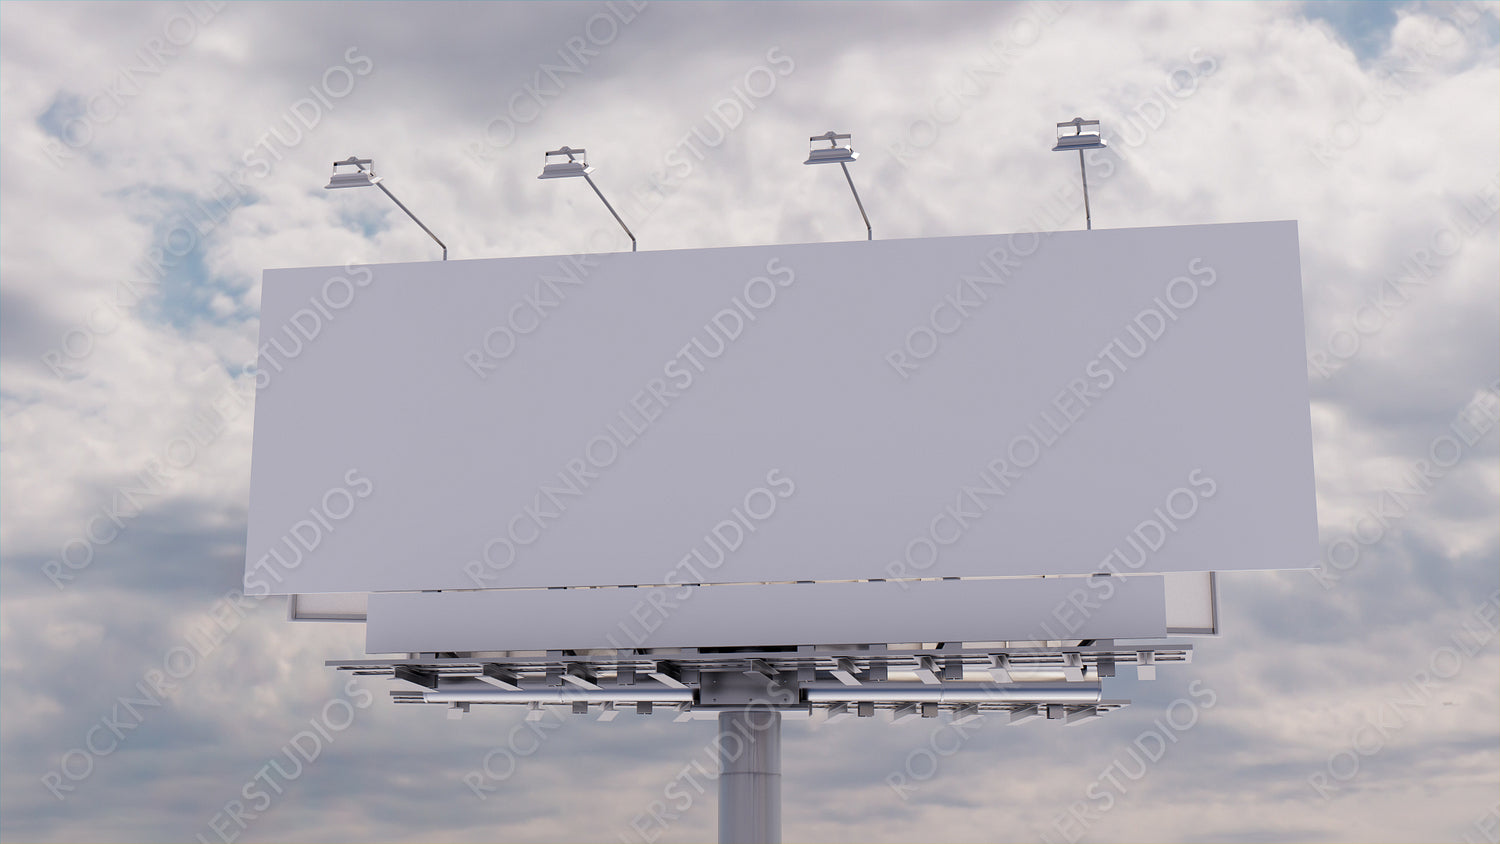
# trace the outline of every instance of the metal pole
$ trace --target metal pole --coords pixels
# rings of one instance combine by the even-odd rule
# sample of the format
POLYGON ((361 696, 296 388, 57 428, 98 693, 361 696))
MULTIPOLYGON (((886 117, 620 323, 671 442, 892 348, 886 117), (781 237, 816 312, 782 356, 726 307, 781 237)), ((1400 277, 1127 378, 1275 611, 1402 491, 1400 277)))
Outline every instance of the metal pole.
POLYGON ((1084 152, 1081 148, 1078 152, 1080 160, 1080 170, 1082 178, 1083 189, 1086 217, 1086 226, 1089 231, 1092 228, 1087 186, 1086 171, 1084 164, 1084 152))
POLYGON ((632 243, 632 252, 637 251, 637 243, 635 237, 628 227, 616 212, 602 193, 592 181, 586 172, 583 176, 594 191, 605 205, 612 215, 622 227, 630 238, 632 243))
POLYGON ((867 227, 867 240, 873 240, 873 234, 871 226, 861 201, 845 163, 841 161, 840 164, 847 181, 852 191, 862 217, 867 227))
POLYGON ((720 712, 719 719, 720 774, 719 779, 719 841, 723 844, 781 844, 781 713, 772 710, 760 709, 720 712))
POLYGON ((379 181, 375 181, 376 186, 378 187, 390 198, 430 236, 442 249, 442 260, 447 261, 447 246, 429 229, 398 199, 379 181))

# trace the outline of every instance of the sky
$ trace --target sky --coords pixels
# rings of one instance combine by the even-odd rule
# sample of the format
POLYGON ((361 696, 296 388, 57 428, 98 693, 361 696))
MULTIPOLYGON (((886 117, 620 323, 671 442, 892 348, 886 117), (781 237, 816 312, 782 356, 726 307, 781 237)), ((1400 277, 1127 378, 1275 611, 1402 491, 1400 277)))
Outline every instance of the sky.
POLYGON ((1111 146, 1089 175, 1097 228, 1295 219, 1299 224, 1321 555, 1310 570, 1233 573, 1220 578, 1221 636, 1194 640, 1195 660, 1148 683, 1120 676, 1105 691, 1134 705, 1079 729, 856 719, 784 726, 784 838, 789 841, 1500 841, 1500 302, 1499 4, 1487 3, 539 3, 0 3, 0 839, 19 841, 688 841, 714 836, 713 723, 552 718, 529 724, 499 706, 450 722, 440 708, 390 705, 387 681, 353 681, 322 664, 364 655, 360 626, 288 624, 282 601, 235 598, 243 573, 261 272, 266 268, 435 260, 438 248, 392 204, 368 191, 323 191, 332 160, 364 156, 459 259, 624 250, 629 244, 588 192, 535 179, 545 149, 587 146, 598 182, 648 250, 861 239, 862 223, 834 173, 800 166, 808 135, 849 130, 862 156, 852 169, 879 239, 1080 228, 1075 170, 1050 150, 1056 121, 1098 117, 1111 146))

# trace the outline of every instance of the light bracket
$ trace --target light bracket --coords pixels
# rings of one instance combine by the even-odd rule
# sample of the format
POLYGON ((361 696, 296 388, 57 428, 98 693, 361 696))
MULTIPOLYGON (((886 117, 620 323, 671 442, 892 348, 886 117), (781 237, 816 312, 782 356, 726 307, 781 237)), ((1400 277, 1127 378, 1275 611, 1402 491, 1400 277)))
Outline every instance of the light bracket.
POLYGON ((377 186, 435 242, 439 245, 442 251, 442 260, 447 261, 447 247, 433 232, 382 183, 382 178, 375 174, 372 159, 361 159, 351 155, 348 159, 334 162, 332 175, 329 183, 325 189, 377 186), (339 167, 354 167, 353 171, 340 172, 339 167))
POLYGON ((1080 178, 1082 182, 1086 229, 1091 231, 1092 223, 1083 150, 1103 148, 1107 146, 1099 131, 1100 120, 1086 120, 1077 116, 1074 120, 1056 124, 1058 133, 1053 151, 1077 151, 1079 155, 1080 178), (1083 130, 1087 127, 1093 127, 1093 132, 1087 134, 1083 130), (1071 128, 1073 134, 1065 134, 1065 130, 1071 128))
POLYGON ((638 244, 635 236, 598 187, 588 175, 594 171, 587 161, 586 150, 582 148, 574 149, 564 145, 557 150, 547 151, 544 155, 544 169, 537 179, 551 179, 577 177, 583 177, 630 239, 632 246, 632 252, 637 251, 638 244))
POLYGON ((839 163, 851 190, 867 230, 867 240, 873 240, 873 230, 860 198, 847 168, 847 164, 856 160, 859 154, 853 150, 851 133, 840 133, 830 130, 822 135, 809 137, 809 158, 803 164, 839 163), (826 148, 820 148, 816 145, 826 142, 830 145, 826 148), (847 142, 841 145, 840 141, 847 142))

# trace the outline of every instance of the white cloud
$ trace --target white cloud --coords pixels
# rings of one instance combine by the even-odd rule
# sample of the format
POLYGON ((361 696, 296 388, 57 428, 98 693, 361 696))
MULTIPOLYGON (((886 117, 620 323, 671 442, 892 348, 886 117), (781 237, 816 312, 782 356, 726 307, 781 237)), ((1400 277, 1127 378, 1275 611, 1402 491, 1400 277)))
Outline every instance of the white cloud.
MULTIPOLYGON (((1494 4, 1402 5, 1380 51, 1351 50, 1348 35, 1288 4, 649 4, 605 42, 536 115, 503 132, 509 98, 587 29, 596 4, 226 4, 7 4, 0 8, 0 175, 7 214, 0 221, 0 544, 5 548, 0 697, 5 713, 4 834, 23 839, 192 838, 344 682, 320 661, 360 655, 357 629, 286 624, 272 605, 257 609, 66 803, 50 796, 39 780, 239 580, 253 407, 230 400, 251 382, 238 368, 254 356, 261 270, 270 267, 435 259, 437 247, 382 196, 320 190, 335 158, 373 156, 389 185, 461 258, 562 253, 626 240, 588 193, 535 180, 543 149, 587 145, 606 189, 648 249, 858 238, 860 218, 839 181, 800 164, 809 134, 850 129, 863 156, 853 172, 879 238, 1079 227, 1074 169, 1049 150, 1052 123, 1079 115, 1101 118, 1113 144, 1090 172, 1095 223, 1104 227, 1290 218, 1300 221, 1309 352, 1332 355, 1310 374, 1323 539, 1342 537, 1469 403, 1494 388, 1497 326, 1500 88, 1494 4), (165 480, 115 532, 97 516, 156 459, 165 480), (726 107, 758 65, 775 81, 715 147, 726 107), (46 133, 92 104, 102 118, 72 127, 92 139, 74 149, 46 133), (95 558, 59 591, 43 570, 77 539, 69 559, 95 558), (237 172, 254 195, 216 212, 211 197, 237 172), (191 14, 207 19, 172 55, 149 59, 152 40, 184 35, 191 14), (146 264, 154 247, 172 259, 159 275, 146 264), (110 98, 121 72, 153 64, 110 98), (657 205, 649 186, 665 170, 670 187, 657 205)), ((787 728, 787 837, 987 840, 1048 835, 1110 759, 1196 678, 1218 691, 1221 700, 1166 758, 1088 828, 1087 840, 1232 838, 1358 840, 1462 837, 1494 803, 1497 659, 1492 641, 1330 801, 1309 800, 1307 780, 1497 586, 1497 437, 1493 427, 1330 589, 1304 574, 1225 578, 1226 634, 1103 723, 1056 733, 988 726, 906 802, 882 780, 928 738, 928 727, 787 728)), ((460 779, 515 719, 486 711, 454 724, 428 708, 390 706, 382 683, 365 681, 377 699, 347 736, 246 833, 246 838, 610 839, 648 805, 709 733, 672 724, 567 725, 489 802, 473 797, 460 779), (372 792, 400 808, 370 810, 372 792)), ((710 835, 711 791, 664 841, 710 835)))

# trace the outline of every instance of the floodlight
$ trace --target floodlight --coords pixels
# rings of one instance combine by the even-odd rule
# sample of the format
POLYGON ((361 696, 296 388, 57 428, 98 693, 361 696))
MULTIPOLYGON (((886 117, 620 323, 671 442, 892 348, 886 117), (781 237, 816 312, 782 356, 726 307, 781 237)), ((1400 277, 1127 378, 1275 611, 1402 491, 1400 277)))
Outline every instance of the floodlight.
POLYGON ((838 140, 850 141, 851 137, 849 133, 838 134, 831 130, 824 135, 811 137, 809 158, 804 164, 828 163, 837 162, 851 162, 858 159, 858 153, 853 150, 852 143, 844 145, 839 145, 838 140), (814 148, 813 144, 826 140, 830 142, 831 148, 814 148))
POLYGON ((427 233, 442 248, 442 259, 447 261, 447 246, 382 184, 382 177, 375 174, 372 159, 362 159, 352 156, 346 160, 333 162, 333 172, 329 183, 325 189, 377 186, 427 233), (340 172, 339 167, 354 167, 353 171, 340 172))
POLYGON ((839 163, 853 194, 867 229, 867 240, 873 240, 873 232, 865 210, 847 168, 847 163, 857 160, 858 154, 852 147, 852 137, 850 133, 840 133, 830 130, 823 135, 809 137, 810 156, 803 164, 839 163), (824 141, 828 142, 829 148, 819 148, 814 145, 824 141), (840 141, 847 142, 841 146, 840 141))
POLYGON ((585 176, 593 172, 593 168, 587 164, 586 149, 574 149, 564 146, 559 149, 545 153, 544 158, 544 169, 537 179, 547 179, 585 176), (553 161, 553 157, 563 157, 567 160, 553 161))
POLYGON ((548 179, 565 178, 582 176, 598 196, 631 240, 633 252, 638 250, 636 238, 589 176, 594 170, 587 162, 586 149, 574 149, 564 146, 556 150, 544 153, 544 169, 537 179, 548 179))
POLYGON ((1056 124, 1059 131, 1053 151, 1078 151, 1082 178, 1087 230, 1091 230, 1091 215, 1088 198, 1086 174, 1084 163, 1083 150, 1103 148, 1108 145, 1099 133, 1099 120, 1088 120, 1078 117, 1071 121, 1056 124), (1094 127, 1094 132, 1084 134, 1083 129, 1088 126, 1094 127), (1066 128, 1073 128, 1073 134, 1069 135, 1062 132, 1066 128))
POLYGON ((1060 134, 1053 149, 1055 151, 1064 151, 1103 148, 1108 145, 1100 136, 1098 128, 1099 124, 1098 120, 1087 121, 1081 118, 1076 118, 1072 121, 1057 124, 1058 129, 1069 128, 1074 128, 1074 135, 1060 134), (1083 126, 1092 126, 1096 127, 1092 133, 1083 133, 1083 126))
POLYGON ((358 170, 354 172, 338 173, 337 168, 341 164, 336 162, 334 172, 329 183, 324 189, 332 189, 373 186, 380 181, 381 177, 374 175, 371 171, 358 170))

